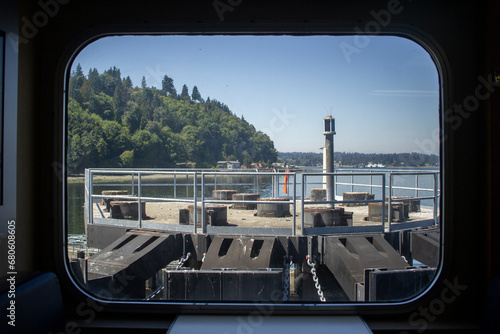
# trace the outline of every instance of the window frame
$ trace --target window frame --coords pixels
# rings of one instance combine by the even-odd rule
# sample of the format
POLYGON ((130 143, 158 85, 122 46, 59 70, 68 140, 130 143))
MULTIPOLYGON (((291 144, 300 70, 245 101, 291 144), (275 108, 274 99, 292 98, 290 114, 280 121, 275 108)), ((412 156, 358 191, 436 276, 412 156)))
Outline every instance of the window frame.
POLYGON ((4 174, 5 165, 4 167, 5 144, 4 138, 5 110, 5 86, 6 82, 5 80, 6 48, 6 42, 7 34, 2 30, 0 30, 0 95, 0 207, 4 204, 4 174))
MULTIPOLYGON (((63 251, 64 256, 62 260, 66 273, 73 285, 74 292, 84 298, 89 298, 105 305, 107 310, 121 310, 125 309, 144 312, 157 311, 172 313, 186 312, 211 313, 229 313, 240 314, 255 311, 260 312, 272 307, 274 314, 288 314, 292 313, 311 314, 329 314, 341 312, 356 314, 375 314, 381 311, 388 314, 400 314, 414 309, 423 302, 431 300, 440 293, 435 286, 437 281, 442 280, 444 275, 451 270, 451 263, 447 259, 451 253, 451 247, 450 218, 446 209, 451 199, 446 196, 452 185, 444 183, 448 177, 445 161, 450 158, 444 154, 452 150, 444 149, 449 143, 441 140, 439 144, 440 148, 440 172, 439 177, 441 196, 439 208, 440 212, 440 248, 439 261, 434 278, 427 288, 418 295, 409 299, 397 302, 378 302, 317 304, 311 303, 289 304, 260 303, 220 302, 209 303, 201 305, 196 302, 161 302, 155 303, 132 300, 106 300, 96 297, 80 286, 72 275, 67 256, 67 249, 63 251)), ((408 26, 398 26, 392 30, 369 35, 381 36, 385 35, 406 38, 416 43, 428 52, 436 67, 439 81, 439 116, 440 138, 446 138, 447 134, 451 132, 450 125, 443 122, 443 111, 452 104, 452 83, 450 79, 450 71, 448 62, 441 47, 430 37, 414 27, 408 26)), ((66 56, 61 62, 63 66, 60 71, 64 88, 64 93, 61 101, 63 106, 62 113, 64 120, 62 141, 63 145, 62 155, 63 166, 66 166, 67 137, 67 94, 71 68, 76 55, 89 44, 103 37, 122 35, 147 36, 154 35, 200 35, 199 31, 195 31, 187 29, 157 32, 140 29, 136 31, 113 29, 104 32, 99 29, 87 31, 84 37, 74 41, 73 45, 66 51, 66 56)), ((319 25, 305 32, 299 27, 295 29, 276 29, 275 25, 262 25, 250 32, 239 29, 205 29, 202 35, 290 35, 294 36, 335 35, 354 36, 358 34, 344 27, 330 28, 319 25)), ((63 245, 66 245, 67 227, 66 217, 67 213, 66 188, 67 172, 65 167, 63 171, 62 201, 63 205, 62 216, 62 229, 63 245)))

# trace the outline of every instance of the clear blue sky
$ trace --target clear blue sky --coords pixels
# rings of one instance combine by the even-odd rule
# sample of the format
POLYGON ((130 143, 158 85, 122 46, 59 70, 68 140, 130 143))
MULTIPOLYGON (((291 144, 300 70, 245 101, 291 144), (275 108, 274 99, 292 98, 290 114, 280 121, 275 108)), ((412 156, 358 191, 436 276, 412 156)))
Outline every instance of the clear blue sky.
POLYGON ((353 36, 318 36, 312 37, 272 36, 122 36, 103 38, 87 46, 75 59, 73 68, 80 62, 85 74, 94 66, 101 73, 114 65, 120 69, 123 77, 130 75, 134 86, 139 86, 144 75, 148 86, 161 87, 161 80, 165 74, 174 79, 174 84, 179 94, 184 83, 191 90, 196 84, 203 98, 214 98, 228 105, 234 114, 240 116, 271 137, 280 152, 300 151, 317 153, 324 143, 323 118, 331 114, 336 120, 335 151, 371 153, 396 153, 409 152, 438 153, 438 146, 417 144, 434 142, 438 130, 439 82, 437 70, 428 53, 416 43, 399 37, 373 36, 364 48, 357 48, 353 36), (346 57, 346 45, 355 48, 355 52, 346 57))

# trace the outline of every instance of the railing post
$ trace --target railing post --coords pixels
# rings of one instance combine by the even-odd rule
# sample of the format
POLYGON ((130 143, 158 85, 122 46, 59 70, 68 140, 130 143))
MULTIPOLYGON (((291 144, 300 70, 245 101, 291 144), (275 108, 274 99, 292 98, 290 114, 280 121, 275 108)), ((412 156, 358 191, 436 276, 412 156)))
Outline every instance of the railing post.
POLYGON ((433 207, 433 211, 434 225, 437 226, 438 224, 437 218, 438 202, 438 192, 437 188, 438 182, 438 173, 434 173, 434 189, 433 187, 434 192, 433 207))
POLYGON ((302 177, 302 191, 301 189, 302 194, 301 211, 301 234, 304 235, 304 211, 305 193, 305 187, 306 189, 305 182, 306 176, 303 172, 302 177))
POLYGON ((132 172, 131 177, 131 187, 132 187, 131 191, 131 195, 134 196, 135 192, 134 176, 134 172, 132 172))
POLYGON ((337 186, 338 179, 338 175, 335 173, 333 177, 334 179, 334 198, 336 198, 337 194, 338 187, 337 186))
POLYGON ((253 180, 254 178, 253 182, 254 180, 254 193, 257 193, 257 179, 258 171, 256 168, 256 175, 255 173, 253 180))
POLYGON ((385 230, 385 221, 386 217, 385 212, 385 203, 386 183, 386 173, 382 174, 382 215, 382 231, 384 234, 385 230))
POLYGON ((276 169, 273 169, 272 184, 272 192, 271 197, 274 198, 275 198, 276 179, 276 169))
POLYGON ((89 224, 90 220, 88 207, 89 203, 89 170, 85 169, 84 189, 84 220, 85 234, 87 234, 86 226, 89 224))
POLYGON ((201 177, 201 215, 202 229, 202 233, 207 233, 207 230, 205 218, 205 174, 206 173, 202 172, 201 177))
MULTIPOLYGON (((392 178, 393 176, 391 172, 389 172, 389 187, 388 206, 388 228, 387 232, 391 232, 392 214, 392 178)), ((383 212, 385 212, 385 202, 384 205, 383 212)))
POLYGON ((418 173, 415 173, 415 179, 416 177, 415 184, 415 197, 418 197, 418 192, 419 184, 418 173))
POLYGON ((292 236, 295 236, 296 234, 296 199, 297 201, 296 194, 296 173, 294 173, 293 176, 293 223, 292 236))
POLYGON ((142 207, 141 203, 142 187, 141 173, 139 171, 138 173, 138 211, 139 227, 141 230, 142 226, 142 207))
POLYGON ((176 200, 177 196, 177 190, 176 192, 177 188, 176 177, 177 175, 176 171, 174 171, 174 197, 176 200))
POLYGON ((87 225, 93 223, 93 220, 92 222, 93 217, 91 209, 93 210, 92 198, 90 190, 90 169, 85 169, 85 181, 84 185, 85 189, 84 198, 84 228, 86 236, 87 234, 87 225))
POLYGON ((274 168, 273 170, 273 174, 271 178, 271 197, 274 198, 274 194, 275 190, 274 191, 275 185, 275 172, 276 172, 274 168))
MULTIPOLYGON (((194 234, 197 234, 197 172, 194 172, 194 182, 193 180, 194 192, 193 196, 194 208, 193 214, 194 222, 194 234)), ((188 176, 188 174, 185 175, 188 176)))
POLYGON ((351 171, 351 192, 355 191, 353 190, 354 176, 352 173, 354 171, 351 171))
POLYGON ((89 220, 90 224, 93 224, 93 196, 92 198, 93 192, 93 171, 91 170, 89 170, 89 220))
POLYGON ((281 175, 277 175, 277 184, 275 196, 272 197, 275 198, 279 198, 280 194, 279 196, 280 190, 280 179, 281 175))
POLYGON ((374 193, 373 192, 373 173, 374 172, 370 171, 370 194, 374 193))

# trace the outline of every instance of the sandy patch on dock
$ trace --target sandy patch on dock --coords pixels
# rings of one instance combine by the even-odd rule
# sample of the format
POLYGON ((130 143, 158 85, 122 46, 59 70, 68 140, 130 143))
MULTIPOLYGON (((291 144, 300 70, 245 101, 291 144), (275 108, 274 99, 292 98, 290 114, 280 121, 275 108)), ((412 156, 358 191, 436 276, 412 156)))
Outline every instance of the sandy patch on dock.
MULTIPOLYGON (((230 204, 206 204, 206 206, 224 205, 228 207, 227 212, 227 221, 229 226, 250 227, 283 228, 293 228, 293 205, 290 205, 290 212, 292 216, 286 217, 259 217, 255 215, 258 210, 246 210, 232 209, 230 204)), ((146 210, 147 220, 157 223, 179 224, 179 209, 187 209, 190 203, 182 202, 146 202, 146 210)), ((353 212, 353 226, 359 226, 381 225, 380 222, 365 221, 368 214, 368 206, 357 206, 355 207, 345 207, 345 212, 353 212)), ((410 219, 407 221, 414 221, 428 219, 432 219, 432 210, 422 208, 420 212, 410 213, 410 219)), ((301 211, 301 202, 297 201, 295 216, 297 232, 300 230, 302 216, 301 211)), ((94 209, 94 217, 100 217, 109 218, 109 213, 105 211, 104 205, 99 204, 100 210, 94 209)))

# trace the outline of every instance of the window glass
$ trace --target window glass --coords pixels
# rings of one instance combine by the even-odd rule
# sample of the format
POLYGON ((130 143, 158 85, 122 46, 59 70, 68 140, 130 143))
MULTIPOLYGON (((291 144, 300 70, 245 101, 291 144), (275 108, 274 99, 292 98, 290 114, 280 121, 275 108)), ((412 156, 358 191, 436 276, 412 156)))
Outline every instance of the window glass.
POLYGON ((417 43, 401 37, 381 36, 115 36, 102 38, 86 46, 73 60, 68 79, 67 131, 66 136, 68 257, 75 276, 89 292, 101 298, 158 302, 261 302, 294 303, 392 302, 409 299, 421 293, 431 282, 439 264, 440 225, 439 86, 438 71, 429 53, 417 43))

